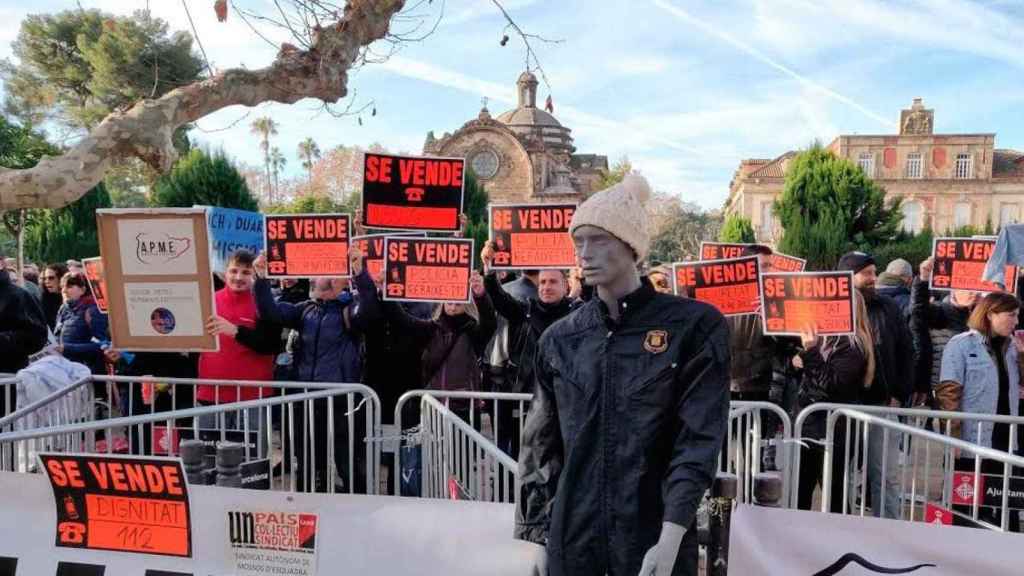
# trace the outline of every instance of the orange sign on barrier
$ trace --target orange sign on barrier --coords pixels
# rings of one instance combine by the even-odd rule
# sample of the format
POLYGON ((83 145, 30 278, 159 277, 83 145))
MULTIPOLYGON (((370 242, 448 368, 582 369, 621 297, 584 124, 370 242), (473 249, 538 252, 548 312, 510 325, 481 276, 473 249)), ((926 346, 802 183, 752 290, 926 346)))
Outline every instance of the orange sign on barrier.
POLYGON ((570 268, 576 265, 575 250, 569 228, 576 208, 576 204, 519 204, 515 205, 490 205, 490 239, 496 244, 492 269, 499 270, 543 269, 559 269, 570 268))
MULTIPOLYGON (((996 239, 980 238, 936 238, 933 243, 933 271, 930 284, 931 289, 950 290, 962 290, 982 292, 1000 291, 999 285, 982 280, 985 267, 996 245, 996 239)), ((1004 284, 1008 293, 1015 293, 1018 274, 1018 268, 1014 266, 1005 266, 1004 284)))
POLYGON ((387 237, 385 241, 384 300, 397 301, 422 301, 468 303, 471 299, 469 281, 472 269, 474 243, 472 239, 454 239, 387 237))
POLYGON ((458 158, 410 157, 365 153, 362 204, 364 225, 368 228, 453 232, 459 230, 461 226, 459 215, 462 210, 465 160, 458 158))
POLYGON ((759 261, 756 255, 738 259, 677 263, 673 264, 673 274, 676 294, 683 295, 712 304, 727 316, 732 316, 757 313, 760 302, 759 261))
POLYGON ((107 294, 107 286, 101 257, 86 258, 82 261, 84 270, 92 293, 98 308, 102 313, 107 314, 109 309, 107 294))
POLYGON ((346 214, 310 214, 290 215, 267 215, 265 224, 268 278, 345 277, 350 276, 349 261, 350 216, 346 214))
MULTIPOLYGON (((353 237, 351 241, 351 246, 357 248, 363 256, 365 260, 365 264, 371 277, 376 281, 380 281, 383 277, 384 261, 384 241, 388 234, 381 234, 377 235, 366 235, 353 237)), ((399 234, 393 234, 390 236, 421 237, 425 237, 426 233, 403 233, 399 234)))
POLYGON ((190 513, 186 479, 180 461, 175 459, 72 454, 40 453, 39 459, 53 489, 57 511, 56 546, 65 547, 187 557, 192 557, 190 513))
POLYGON ((853 299, 853 273, 848 271, 840 272, 828 271, 824 272, 785 273, 770 273, 762 275, 762 310, 763 332, 767 335, 798 335, 809 323, 815 325, 820 336, 853 334, 856 320, 853 299))

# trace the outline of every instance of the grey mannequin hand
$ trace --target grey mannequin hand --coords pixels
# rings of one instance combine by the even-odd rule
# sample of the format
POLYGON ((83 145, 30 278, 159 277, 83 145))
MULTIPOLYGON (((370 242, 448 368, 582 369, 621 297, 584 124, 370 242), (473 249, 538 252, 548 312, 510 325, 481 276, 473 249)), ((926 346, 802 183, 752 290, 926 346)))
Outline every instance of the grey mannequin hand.
POLYGON ((658 543, 647 552, 644 558, 639 576, 671 576, 686 529, 679 525, 669 522, 664 522, 658 543))

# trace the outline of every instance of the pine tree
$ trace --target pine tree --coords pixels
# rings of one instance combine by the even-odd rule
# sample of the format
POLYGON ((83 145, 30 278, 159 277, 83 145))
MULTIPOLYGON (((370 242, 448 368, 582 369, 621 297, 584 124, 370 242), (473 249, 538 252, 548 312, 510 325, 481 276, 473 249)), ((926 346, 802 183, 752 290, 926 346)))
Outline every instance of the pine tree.
POLYGON ((200 149, 193 149, 189 154, 180 160, 169 174, 159 179, 155 185, 152 200, 154 206, 169 207, 190 207, 197 205, 232 208, 254 211, 259 211, 258 202, 250 191, 244 178, 222 151, 212 154, 200 149))
POLYGON ((750 219, 738 214, 730 214, 726 219, 719 234, 719 241, 731 243, 743 243, 748 244, 756 242, 755 232, 750 219))

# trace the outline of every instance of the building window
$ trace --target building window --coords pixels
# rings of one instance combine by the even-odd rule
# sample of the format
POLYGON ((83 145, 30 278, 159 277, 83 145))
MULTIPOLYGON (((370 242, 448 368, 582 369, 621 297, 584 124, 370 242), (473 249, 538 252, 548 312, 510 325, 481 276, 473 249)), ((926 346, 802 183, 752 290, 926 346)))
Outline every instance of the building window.
POLYGON ((1017 204, 1002 204, 1000 208, 1000 218, 999 223, 1000 227, 1010 224, 1017 224, 1019 217, 1017 204))
POLYGON ((874 156, 871 152, 860 153, 858 160, 858 164, 867 177, 872 178, 875 176, 874 165, 874 156))
POLYGON ((763 241, 770 240, 772 239, 774 226, 773 215, 773 202, 763 202, 761 205, 761 225, 760 236, 763 241))
POLYGON ((919 179, 923 177, 922 160, 922 155, 919 153, 911 153, 907 155, 906 172, 906 177, 912 179, 919 179))
POLYGON ((967 153, 957 154, 955 166, 955 179, 969 179, 973 177, 973 158, 971 154, 967 153))
POLYGON ((922 204, 916 201, 908 201, 902 204, 903 220, 902 218, 901 227, 903 231, 914 234, 920 233, 924 227, 924 210, 922 204))
POLYGON ((954 228, 962 228, 971 225, 971 204, 967 202, 958 202, 954 208, 954 228))

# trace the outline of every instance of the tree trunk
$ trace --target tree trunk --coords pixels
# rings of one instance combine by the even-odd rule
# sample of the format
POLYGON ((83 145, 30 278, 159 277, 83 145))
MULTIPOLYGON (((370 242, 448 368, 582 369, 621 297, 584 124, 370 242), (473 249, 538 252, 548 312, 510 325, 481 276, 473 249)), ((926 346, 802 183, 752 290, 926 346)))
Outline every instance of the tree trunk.
POLYGON ((26 281, 24 275, 24 271, 25 263, 24 254, 26 214, 27 209, 20 209, 18 215, 17 254, 18 284, 23 287, 26 281))
POLYGON ((259 70, 229 69, 214 76, 174 90, 155 100, 142 100, 129 110, 111 113, 64 155, 42 159, 35 167, 24 169, 0 169, 0 211, 28 208, 58 208, 73 202, 101 181, 112 162, 117 159, 136 156, 160 172, 166 172, 178 157, 171 140, 174 129, 232 105, 253 106, 268 101, 290 104, 305 98, 314 98, 327 102, 336 102, 347 95, 348 72, 361 56, 363 48, 387 35, 392 17, 403 8, 406 0, 349 0, 340 20, 318 29, 310 49, 303 51, 285 43, 271 65, 259 70))

